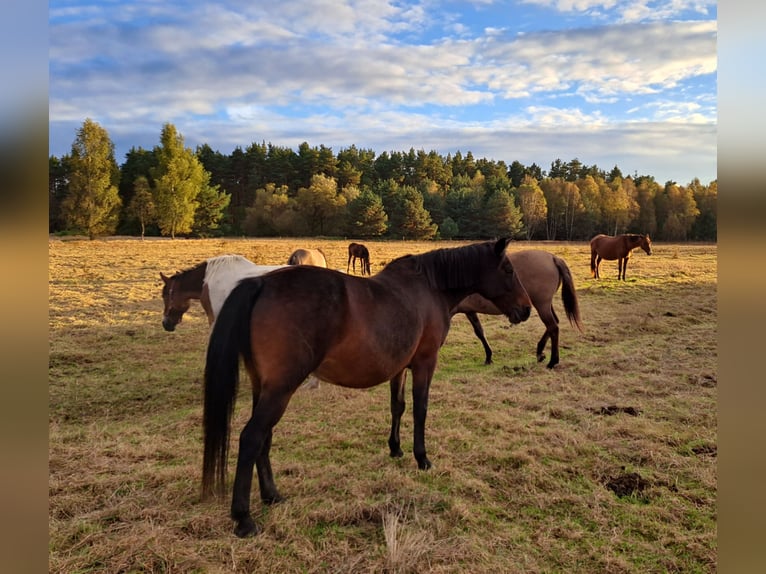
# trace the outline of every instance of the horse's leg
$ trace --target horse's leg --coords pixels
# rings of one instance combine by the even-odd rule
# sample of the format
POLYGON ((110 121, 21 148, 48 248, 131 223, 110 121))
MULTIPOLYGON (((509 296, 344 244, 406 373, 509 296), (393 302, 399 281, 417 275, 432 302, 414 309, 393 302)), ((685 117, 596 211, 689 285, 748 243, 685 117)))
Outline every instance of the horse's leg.
POLYGON ((624 282, 626 278, 626 272, 630 254, 628 254, 625 258, 623 263, 622 278, 624 282))
POLYGON ((475 334, 482 344, 485 352, 485 364, 487 365, 492 364, 492 356, 493 352, 485 337, 482 325, 476 312, 471 311, 463 313, 472 325, 475 334))
POLYGON ((592 246, 591 249, 591 258, 590 262, 591 276, 595 278, 598 278, 596 262, 596 258, 597 256, 596 251, 592 246))
POLYGON ((256 459, 256 466, 259 482, 259 489, 262 502, 266 504, 274 504, 284 500, 276 488, 273 476, 269 455, 272 442, 273 432, 273 427, 268 433, 266 438, 260 455, 256 459))
POLYGON ((618 280, 622 279, 623 277, 623 264, 624 258, 620 257, 619 259, 618 257, 618 280))
POLYGON ((352 260, 352 256, 350 252, 349 255, 347 265, 347 273, 348 275, 349 267, 350 265, 352 260))
POLYGON ((400 435, 400 428, 401 418, 405 410, 405 402, 404 395, 406 384, 406 369, 390 379, 390 391, 391 429, 388 443, 391 457, 403 457, 403 451, 401 450, 400 435))
POLYGON ((546 328, 542 336, 537 345, 536 351, 538 363, 544 361, 546 357, 545 352, 545 348, 549 338, 551 342, 551 358, 547 365, 548 368, 552 368, 559 362, 558 341, 559 326, 558 326, 559 320, 551 303, 546 307, 542 307, 542 310, 538 309, 539 316, 546 328))
POLYGON ((551 344, 551 358, 547 365, 547 368, 552 369, 559 363, 559 325, 558 327, 559 320, 551 306, 551 312, 553 316, 553 321, 547 325, 546 333, 548 334, 551 344))
POLYGON ((433 356, 423 359, 411 365, 413 381, 412 385, 413 405, 414 431, 413 453, 419 469, 424 470, 430 469, 432 465, 426 454, 425 439, 425 424, 426 420, 430 385, 436 363, 436 352, 433 356))
POLYGON ((240 435, 239 452, 233 489, 231 516, 235 523, 235 534, 240 538, 256 534, 261 530, 250 515, 250 498, 252 485, 253 467, 257 466, 261 499, 265 502, 272 503, 282 499, 275 485, 271 468, 269 455, 273 428, 281 418, 287 406, 291 393, 283 391, 265 398, 262 394, 254 404, 251 417, 240 435))
POLYGON ((600 255, 597 255, 595 271, 595 277, 596 279, 600 279, 600 265, 603 259, 600 255))

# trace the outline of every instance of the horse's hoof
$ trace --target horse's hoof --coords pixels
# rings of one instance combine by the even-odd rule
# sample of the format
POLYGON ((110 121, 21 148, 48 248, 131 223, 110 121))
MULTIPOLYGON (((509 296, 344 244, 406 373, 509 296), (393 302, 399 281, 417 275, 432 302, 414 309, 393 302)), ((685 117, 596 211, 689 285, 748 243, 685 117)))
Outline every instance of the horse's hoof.
POLYGON ((432 467, 431 463, 428 459, 428 458, 424 457, 423 459, 418 461, 418 468, 421 470, 428 470, 432 467))
POLYGON ((538 362, 542 362, 544 361, 546 357, 545 354, 541 354, 537 356, 537 360, 538 362))
POLYGON ((390 457, 393 458, 399 458, 403 457, 403 451, 399 448, 395 450, 393 448, 390 452, 390 457))
POLYGON ((255 521, 249 516, 239 521, 235 527, 234 532, 237 537, 242 538, 253 537, 261 531, 261 527, 255 523, 255 521))
POLYGON ((265 504, 270 505, 276 504, 281 502, 285 499, 278 492, 277 494, 270 496, 263 497, 261 498, 263 503, 265 504))

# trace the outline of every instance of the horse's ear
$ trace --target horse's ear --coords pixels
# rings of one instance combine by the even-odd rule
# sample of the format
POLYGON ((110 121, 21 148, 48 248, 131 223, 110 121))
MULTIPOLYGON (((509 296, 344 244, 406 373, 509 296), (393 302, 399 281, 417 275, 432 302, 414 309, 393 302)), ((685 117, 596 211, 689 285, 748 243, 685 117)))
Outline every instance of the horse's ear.
POLYGON ((494 246, 494 252, 498 257, 502 257, 503 254, 509 242, 511 241, 510 238, 502 238, 497 240, 494 246))
POLYGON ((169 280, 169 277, 165 276, 161 271, 160 273, 161 278, 166 285, 169 280))

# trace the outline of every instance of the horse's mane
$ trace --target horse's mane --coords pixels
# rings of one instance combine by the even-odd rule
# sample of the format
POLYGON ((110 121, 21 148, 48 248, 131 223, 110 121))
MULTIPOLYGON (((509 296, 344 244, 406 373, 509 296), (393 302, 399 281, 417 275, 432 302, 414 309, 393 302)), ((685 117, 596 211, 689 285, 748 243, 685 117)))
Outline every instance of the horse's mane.
POLYGON ((203 268, 206 268, 208 264, 208 261, 202 261, 186 268, 178 271, 171 277, 175 278, 179 278, 188 274, 196 272, 203 268))
POLYGON ((485 267, 487 261, 486 254, 492 252, 492 242, 484 242, 456 248, 443 248, 416 255, 407 255, 392 261, 387 267, 395 267, 409 265, 413 266, 416 273, 423 274, 431 287, 442 290, 447 289, 461 289, 475 285, 477 278, 485 267))
POLYGON ((220 268, 229 266, 233 264, 249 264, 255 267, 255 264, 243 256, 235 254, 227 254, 207 259, 207 274, 210 275, 220 268))

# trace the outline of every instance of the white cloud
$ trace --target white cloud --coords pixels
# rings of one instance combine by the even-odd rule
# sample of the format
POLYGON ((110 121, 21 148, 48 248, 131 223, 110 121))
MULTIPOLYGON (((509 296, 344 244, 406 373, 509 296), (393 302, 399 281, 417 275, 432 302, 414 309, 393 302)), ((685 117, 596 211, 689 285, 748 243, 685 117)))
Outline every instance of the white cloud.
MULTIPOLYGON (((305 141, 334 146, 378 142, 376 149, 443 146, 471 150, 478 155, 503 148, 507 137, 524 141, 546 157, 554 153, 551 142, 576 141, 575 132, 586 132, 595 151, 600 132, 605 150, 615 150, 609 139, 628 124, 632 133, 642 121, 671 131, 686 121, 707 135, 716 118, 715 92, 705 102, 690 81, 717 73, 716 21, 651 22, 515 34, 502 22, 473 29, 455 13, 446 13, 439 3, 408 3, 372 0, 308 0, 286 3, 219 2, 214 4, 137 2, 88 9, 83 20, 71 9, 51 9, 50 44, 50 114, 53 144, 63 132, 67 148, 84 117, 92 117, 130 145, 144 145, 137 129, 148 130, 154 145, 164 122, 173 122, 189 140, 228 150, 264 139, 289 146, 305 141), (438 39, 425 33, 441 26, 438 39), (154 14, 151 22, 140 21, 144 13, 154 14)), ((561 11, 628 11, 643 6, 656 10, 657 2, 578 1, 541 3, 561 11)), ((709 4, 679 1, 661 4, 669 12, 702 10, 709 4)))

